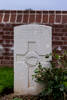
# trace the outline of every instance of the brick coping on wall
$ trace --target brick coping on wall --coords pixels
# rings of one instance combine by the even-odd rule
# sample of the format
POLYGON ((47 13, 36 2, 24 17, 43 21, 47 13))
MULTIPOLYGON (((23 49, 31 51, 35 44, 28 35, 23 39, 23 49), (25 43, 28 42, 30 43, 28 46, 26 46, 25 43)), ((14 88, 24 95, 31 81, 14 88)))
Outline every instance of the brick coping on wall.
POLYGON ((37 11, 31 10, 20 11, 12 10, 0 10, 0 24, 26 24, 35 22, 41 24, 52 24, 50 25, 55 24, 67 24, 67 11, 39 11, 35 10, 37 11))

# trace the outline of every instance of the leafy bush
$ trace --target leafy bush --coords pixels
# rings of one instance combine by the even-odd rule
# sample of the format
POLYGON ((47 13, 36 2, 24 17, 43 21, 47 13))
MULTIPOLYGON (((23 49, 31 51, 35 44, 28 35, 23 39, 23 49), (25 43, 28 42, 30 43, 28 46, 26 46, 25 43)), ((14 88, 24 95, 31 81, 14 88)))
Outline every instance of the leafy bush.
MULTIPOLYGON (((67 91, 67 68, 66 70, 67 64, 67 52, 66 51, 62 52, 59 54, 55 53, 57 52, 55 50, 54 53, 52 55, 53 61, 50 61, 50 65, 51 65, 48 69, 47 65, 45 69, 45 67, 42 67, 41 63, 39 63, 38 68, 36 68, 34 72, 35 72, 35 75, 32 76, 35 77, 36 81, 36 82, 41 83, 45 84, 44 85, 44 88, 42 92, 41 93, 41 97, 47 97, 47 95, 49 100, 51 99, 49 98, 53 98, 53 100, 64 100, 64 93, 66 93, 67 91)), ((45 56, 47 59, 50 55, 51 54, 45 56)))
POLYGON ((0 94, 2 94, 6 93, 7 94, 13 91, 13 83, 14 85, 13 80, 14 82, 13 76, 14 78, 13 72, 13 68, 3 67, 1 67, 0 70, 0 94))

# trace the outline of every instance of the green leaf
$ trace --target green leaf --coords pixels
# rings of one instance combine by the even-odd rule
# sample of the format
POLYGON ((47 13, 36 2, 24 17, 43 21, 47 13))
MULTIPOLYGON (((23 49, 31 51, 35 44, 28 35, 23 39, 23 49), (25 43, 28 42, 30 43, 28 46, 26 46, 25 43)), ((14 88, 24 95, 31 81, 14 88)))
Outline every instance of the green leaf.
POLYGON ((58 54, 55 54, 55 57, 57 60, 61 58, 60 57, 58 54))
POLYGON ((39 69, 37 68, 33 71, 36 73, 40 72, 39 71, 39 69))

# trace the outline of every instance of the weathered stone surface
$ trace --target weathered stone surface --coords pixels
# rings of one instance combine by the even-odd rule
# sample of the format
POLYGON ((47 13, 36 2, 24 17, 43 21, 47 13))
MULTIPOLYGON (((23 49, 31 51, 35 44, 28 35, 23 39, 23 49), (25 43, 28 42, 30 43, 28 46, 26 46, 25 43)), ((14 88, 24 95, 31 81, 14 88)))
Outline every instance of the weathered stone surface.
POLYGON ((42 86, 34 81, 33 79, 32 81, 32 76, 34 73, 35 68, 37 67, 39 62, 41 62, 41 63, 44 67, 49 66, 49 63, 46 61, 48 61, 52 58, 46 59, 44 58, 45 54, 48 54, 52 52, 52 31, 51 27, 43 25, 33 24, 29 24, 27 25, 23 25, 15 27, 14 32, 14 89, 15 93, 26 95, 34 95, 38 94, 41 90, 43 86, 42 86))

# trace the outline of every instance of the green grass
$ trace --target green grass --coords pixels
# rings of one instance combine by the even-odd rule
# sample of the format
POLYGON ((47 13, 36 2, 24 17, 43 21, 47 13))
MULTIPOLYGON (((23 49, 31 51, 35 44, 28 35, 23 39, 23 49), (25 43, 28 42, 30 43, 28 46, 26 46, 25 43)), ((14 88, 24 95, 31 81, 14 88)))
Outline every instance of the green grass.
POLYGON ((0 94, 6 93, 7 94, 13 91, 14 77, 13 72, 13 68, 4 67, 2 68, 1 66, 0 71, 0 94))

